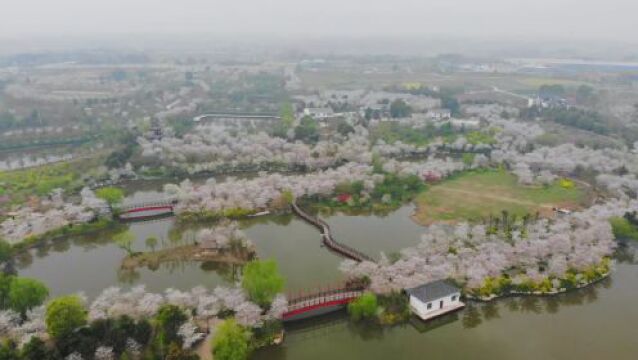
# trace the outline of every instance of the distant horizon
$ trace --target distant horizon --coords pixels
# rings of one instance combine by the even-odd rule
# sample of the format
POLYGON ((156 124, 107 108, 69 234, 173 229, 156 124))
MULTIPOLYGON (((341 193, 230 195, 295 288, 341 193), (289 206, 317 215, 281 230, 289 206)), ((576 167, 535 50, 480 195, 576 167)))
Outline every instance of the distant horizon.
POLYGON ((188 53, 197 52, 203 53, 228 48, 240 49, 248 47, 257 52, 267 52, 271 53, 295 51, 319 56, 363 55, 434 56, 444 54, 458 54, 479 57, 516 57, 607 60, 612 61, 638 61, 638 45, 619 40, 619 41, 521 38, 505 37, 486 37, 450 35, 346 35, 342 36, 330 35, 315 35, 311 36, 259 34, 171 33, 164 34, 150 33, 132 33, 130 34, 103 34, 45 35, 41 34, 19 35, 0 34, 0 54, 5 56, 26 53, 84 51, 106 50, 119 51, 180 51, 188 53))
POLYGON ((157 34, 161 35, 180 34, 254 35, 306 37, 393 36, 407 37, 422 36, 474 37, 480 39, 503 38, 501 37, 547 40, 556 38, 583 41, 615 41, 629 43, 638 43, 638 35, 635 31, 635 15, 638 11, 638 2, 631 0, 609 0, 604 3, 575 0, 537 0, 532 3, 526 0, 485 0, 478 2, 474 0, 396 0, 392 2, 368 0, 235 0, 231 2, 215 0, 182 0, 178 2, 162 0, 56 0, 20 0, 4 5, 0 33, 6 37, 29 38, 33 35, 69 36, 78 34, 85 36, 157 34))

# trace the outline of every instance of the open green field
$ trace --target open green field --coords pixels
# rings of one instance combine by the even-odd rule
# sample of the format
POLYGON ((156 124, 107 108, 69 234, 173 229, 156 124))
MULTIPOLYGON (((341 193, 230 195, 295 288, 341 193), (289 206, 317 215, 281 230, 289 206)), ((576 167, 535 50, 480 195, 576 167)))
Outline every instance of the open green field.
POLYGON ((572 79, 561 78, 545 77, 524 77, 518 79, 518 82, 526 86, 536 89, 544 85, 561 85, 567 87, 577 87, 583 85, 590 85, 586 82, 572 79))
POLYGON ((44 165, 26 169, 6 171, 0 171, 0 213, 8 209, 15 204, 23 204, 33 196, 37 196, 42 197, 47 195, 54 189, 59 188, 70 192, 81 189, 84 184, 82 177, 93 174, 97 171, 97 167, 103 163, 103 155, 96 153, 95 157, 87 158, 80 158, 67 162, 44 165))
POLYGON ((518 93, 532 93, 537 91, 541 85, 562 85, 568 87, 575 87, 588 84, 587 82, 566 78, 498 73, 439 73, 422 69, 408 72, 404 71, 392 72, 365 73, 357 69, 323 69, 319 71, 300 71, 299 75, 305 87, 323 89, 346 89, 379 88, 389 85, 396 85, 414 83, 432 86, 455 88, 463 88, 467 90, 486 90, 494 87, 518 93))
POLYGON ((538 211, 544 216, 552 216, 552 208, 559 207, 574 209, 580 208, 587 200, 587 190, 578 187, 563 188, 557 182, 549 186, 523 186, 518 184, 516 176, 502 170, 470 172, 461 174, 430 187, 416 198, 417 210, 413 217, 418 223, 426 225, 438 221, 452 222, 465 220, 472 221, 477 221, 490 215, 500 215, 503 210, 507 210, 511 214, 522 216, 528 213, 534 214, 538 211))

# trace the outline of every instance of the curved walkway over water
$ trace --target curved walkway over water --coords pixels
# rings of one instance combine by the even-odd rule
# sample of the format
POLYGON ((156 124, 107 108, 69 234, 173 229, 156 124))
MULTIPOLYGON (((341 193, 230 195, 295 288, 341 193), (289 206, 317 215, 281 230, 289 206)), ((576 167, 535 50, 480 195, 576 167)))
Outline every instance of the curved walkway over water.
POLYGON ((310 294, 304 294, 296 297, 289 296, 287 311, 283 315, 283 321, 292 321, 320 315, 340 309, 363 294, 363 289, 359 287, 353 287, 345 286, 340 288, 326 289, 310 294))
POLYGON ((344 244, 337 242, 332 235, 330 227, 326 222, 318 218, 312 216, 306 213, 293 201, 292 206, 293 212, 305 221, 317 228, 320 232, 322 236, 322 241, 324 245, 334 252, 342 256, 359 262, 366 261, 375 262, 372 258, 365 254, 344 244))

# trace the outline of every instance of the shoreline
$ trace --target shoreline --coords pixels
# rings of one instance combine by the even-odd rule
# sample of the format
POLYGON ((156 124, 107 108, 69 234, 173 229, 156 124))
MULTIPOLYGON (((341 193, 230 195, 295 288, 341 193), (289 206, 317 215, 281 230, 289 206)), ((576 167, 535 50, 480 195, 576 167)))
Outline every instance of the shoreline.
POLYGON ((531 296, 540 297, 549 297, 564 294, 572 291, 576 291, 596 284, 610 277, 613 271, 610 271, 600 276, 601 277, 587 283, 577 285, 572 288, 561 288, 555 291, 546 292, 538 291, 527 292, 523 291, 513 291, 503 294, 494 294, 487 296, 463 295, 467 300, 487 303, 491 301, 509 297, 527 297, 531 296))
POLYGON ((145 267, 152 270, 158 268, 161 264, 169 262, 187 261, 212 262, 234 265, 241 265, 258 257, 254 250, 242 249, 239 251, 210 251, 202 250, 197 244, 185 245, 172 248, 149 252, 141 252, 132 254, 125 257, 121 262, 120 269, 133 271, 141 267, 145 267))

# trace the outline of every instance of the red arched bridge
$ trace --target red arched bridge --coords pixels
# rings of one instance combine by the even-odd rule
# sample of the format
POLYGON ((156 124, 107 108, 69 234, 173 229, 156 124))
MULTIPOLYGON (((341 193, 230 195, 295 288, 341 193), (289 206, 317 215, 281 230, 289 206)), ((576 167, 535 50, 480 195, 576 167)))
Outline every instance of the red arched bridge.
POLYGON ((119 218, 123 220, 142 220, 155 218, 159 216, 173 215, 175 206, 177 202, 176 200, 170 200, 163 200, 146 202, 134 203, 118 206, 116 209, 119 218))
POLYGON ((329 225, 324 221, 318 218, 316 218, 306 213, 293 201, 292 206, 293 212, 304 220, 318 229, 322 236, 322 241, 325 246, 334 252, 342 256, 359 262, 366 261, 375 262, 372 258, 365 254, 355 249, 336 241, 333 236, 329 225))
POLYGON ((323 289, 313 293, 290 295, 288 297, 288 309, 283 315, 283 321, 292 321, 320 315, 341 309, 347 304, 361 296, 363 292, 363 287, 351 287, 345 286, 343 287, 338 287, 323 289))

